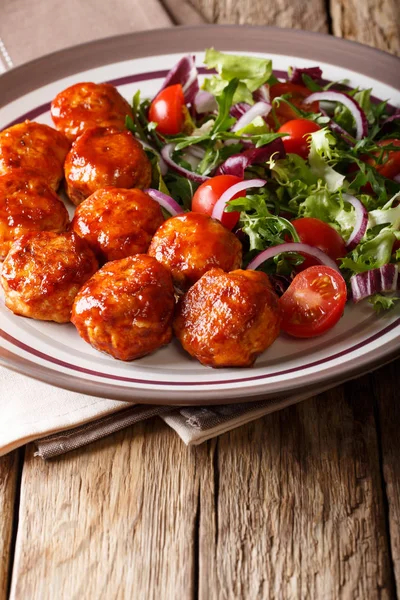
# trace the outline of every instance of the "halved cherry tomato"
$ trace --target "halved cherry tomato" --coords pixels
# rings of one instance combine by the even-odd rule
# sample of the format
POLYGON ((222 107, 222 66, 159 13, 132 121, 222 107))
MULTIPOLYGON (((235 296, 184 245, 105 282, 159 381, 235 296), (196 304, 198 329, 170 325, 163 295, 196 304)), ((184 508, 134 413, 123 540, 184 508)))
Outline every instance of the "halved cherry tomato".
POLYGON ((278 133, 283 133, 290 134, 282 138, 282 139, 286 152, 296 154, 300 156, 304 159, 307 159, 309 152, 309 144, 308 135, 321 129, 318 124, 312 121, 305 119, 295 119, 286 122, 279 128, 278 133))
MULTIPOLYGON (((220 175, 212 178, 201 184, 194 194, 192 201, 192 211, 211 215, 215 204, 224 192, 233 185, 242 181, 241 178, 231 175, 220 175)), ((227 228, 232 230, 238 222, 240 214, 239 212, 224 212, 221 222, 227 228)), ((233 199, 244 195, 244 192, 240 192, 234 196, 233 199)))
MULTIPOLYGON (((343 239, 340 235, 333 227, 321 220, 310 217, 296 219, 291 222, 298 234, 301 242, 318 248, 328 255, 331 259, 336 261, 340 258, 342 258, 347 254, 345 243, 343 239)), ((306 257, 304 261, 297 269, 303 270, 317 263, 311 257, 306 257)))
POLYGON ((385 151, 383 153, 382 161, 378 163, 371 157, 366 158, 365 162, 375 167, 379 174, 389 179, 392 179, 400 174, 400 140, 396 139, 386 139, 378 142, 378 146, 384 147, 388 145, 394 145, 399 147, 399 150, 385 151))
POLYGON ((157 131, 162 134, 169 135, 173 135, 182 131, 184 125, 185 117, 184 109, 185 105, 183 90, 181 84, 176 84, 166 88, 159 93, 150 105, 148 116, 149 120, 157 123, 157 131))
POLYGON ((282 330, 292 336, 302 338, 308 338, 320 335, 333 327, 339 320, 343 313, 347 298, 346 284, 340 273, 327 266, 319 265, 308 268, 297 275, 280 299, 280 304, 282 315, 282 330))
MULTIPOLYGON (((283 82, 272 85, 270 89, 270 97, 271 101, 277 97, 286 94, 291 94, 290 98, 287 99, 295 106, 303 111, 316 113, 319 112, 319 103, 315 102, 307 105, 303 102, 312 92, 305 86, 288 82, 283 82)), ((275 107, 275 114, 280 124, 283 124, 298 117, 298 116, 286 102, 280 102, 279 106, 275 107)), ((268 121, 271 126, 275 128, 275 123, 271 122, 272 117, 270 117, 268 121)))

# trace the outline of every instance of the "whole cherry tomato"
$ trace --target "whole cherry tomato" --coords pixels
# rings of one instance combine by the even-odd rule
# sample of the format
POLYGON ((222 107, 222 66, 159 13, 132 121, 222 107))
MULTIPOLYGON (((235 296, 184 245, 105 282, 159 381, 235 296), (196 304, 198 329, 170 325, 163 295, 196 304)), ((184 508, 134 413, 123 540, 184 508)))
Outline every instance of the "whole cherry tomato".
POLYGON ((282 138, 285 149, 287 153, 293 153, 298 155, 305 159, 307 159, 309 152, 309 146, 308 135, 321 129, 319 125, 312 121, 305 119, 295 119, 286 122, 279 128, 278 133, 284 133, 289 134, 282 138))
POLYGON ((149 120, 157 123, 157 131, 162 134, 169 135, 174 135, 181 132, 183 128, 185 120, 185 115, 184 111, 185 105, 183 90, 181 84, 176 84, 166 88, 159 93, 150 105, 148 116, 149 120))
POLYGON ((389 179, 394 179, 400 172, 400 140, 396 139, 386 139, 378 142, 378 145, 384 148, 385 146, 390 145, 398 146, 399 150, 384 151, 381 159, 378 164, 374 158, 370 157, 366 158, 365 162, 375 167, 379 174, 389 179))
MULTIPOLYGON (((194 194, 192 201, 192 211, 207 214, 211 216, 214 206, 224 192, 233 185, 242 181, 241 178, 231 175, 218 175, 201 184, 194 194)), ((240 214, 239 212, 224 212, 221 221, 224 226, 229 229, 232 230, 238 222, 240 214)), ((233 197, 235 198, 243 196, 245 192, 240 192, 233 197)))
MULTIPOLYGON (((310 104, 304 104, 303 100, 313 93, 305 86, 288 82, 283 82, 272 85, 270 89, 270 97, 271 101, 275 98, 286 94, 290 94, 289 101, 296 107, 304 111, 315 113, 319 112, 319 102, 314 102, 310 104)), ((284 102, 280 102, 278 106, 275 107, 275 114, 280 124, 283 124, 288 121, 298 118, 298 115, 289 105, 284 102)), ((267 121, 274 127, 275 125, 270 117, 267 121)))
MULTIPOLYGON (((291 221, 298 234, 301 242, 318 248, 328 255, 331 259, 336 261, 345 256, 347 252, 344 240, 340 235, 333 227, 321 220, 310 217, 305 217, 291 221)), ((299 269, 303 270, 317 263, 311 257, 306 257, 304 261, 300 266, 299 269)))

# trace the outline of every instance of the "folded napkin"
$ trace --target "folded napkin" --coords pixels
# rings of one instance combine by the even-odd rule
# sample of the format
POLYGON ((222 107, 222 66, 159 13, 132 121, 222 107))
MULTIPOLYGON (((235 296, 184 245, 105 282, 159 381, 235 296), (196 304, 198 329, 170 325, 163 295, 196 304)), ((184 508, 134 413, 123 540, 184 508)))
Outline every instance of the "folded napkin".
POLYGON ((205 407, 173 407, 141 405, 89 396, 57 388, 45 383, 31 379, 7 369, 0 367, 0 456, 31 441, 36 441, 38 456, 48 459, 88 444, 140 421, 157 416, 161 417, 181 438, 186 445, 197 445, 213 437, 328 389, 331 385, 312 391, 308 390, 288 397, 256 400, 251 402, 205 407))

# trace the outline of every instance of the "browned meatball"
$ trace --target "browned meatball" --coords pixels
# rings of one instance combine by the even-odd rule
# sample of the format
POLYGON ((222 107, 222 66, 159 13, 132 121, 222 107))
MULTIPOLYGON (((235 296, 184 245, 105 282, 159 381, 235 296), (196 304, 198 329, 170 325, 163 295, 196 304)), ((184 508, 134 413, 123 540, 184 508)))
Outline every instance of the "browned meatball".
POLYGON ((155 234, 149 248, 148 253, 167 266, 171 271, 174 283, 179 290, 186 291, 192 285, 206 272, 213 267, 219 267, 225 271, 230 271, 240 267, 242 258, 242 247, 240 242, 234 234, 228 230, 218 221, 204 214, 191 212, 170 218, 161 225, 155 234))
POLYGON ((125 189, 108 187, 95 192, 77 207, 72 223, 72 228, 75 232, 86 240, 102 262, 123 258, 135 254, 146 253, 153 235, 158 227, 164 220, 160 205, 147 194, 137 188, 125 189))
POLYGON ((80 288, 98 268, 98 264, 94 254, 85 241, 75 234, 71 232, 60 234, 40 231, 28 233, 18 238, 11 248, 3 264, 1 275, 1 281, 5 294, 5 304, 15 314, 41 320, 48 320, 64 323, 70 321, 71 309, 75 296, 80 288))
POLYGON ((99 84, 87 82, 73 85, 58 94, 54 99, 51 106, 51 115, 56 128, 64 133, 70 141, 74 141, 86 129, 99 126, 104 127, 112 127, 124 129, 126 115, 132 116, 132 111, 127 101, 122 97, 114 86, 104 83, 99 84))
POLYGON ((29 121, 25 121, 0 132, 0 174, 4 174, 16 168, 24 168, 34 170, 42 176, 53 190, 56 192, 63 177, 63 166, 70 144, 66 137, 56 130, 46 125, 29 121))
POLYGON ((87 130, 74 142, 65 162, 65 173, 67 193, 72 202, 77 205, 97 190, 109 186, 124 188, 144 188, 149 186, 151 181, 151 165, 141 145, 129 131, 121 131, 116 129, 99 127, 87 130))
POLYGON ((174 332, 187 352, 198 359, 202 364, 214 367, 242 367, 251 366, 257 357, 274 342, 280 331, 280 315, 278 299, 272 288, 267 275, 261 272, 238 270, 228 273, 216 268, 209 271, 180 299, 174 323, 174 332))
POLYGON ((4 258, 16 238, 30 231, 44 230, 58 232, 65 231, 69 221, 68 213, 63 203, 40 176, 36 172, 24 169, 15 169, 4 175, 0 175, 0 259, 4 258))
POLYGON ((172 320, 174 305, 174 292, 170 272, 153 258, 142 254, 107 263, 90 279, 77 295, 74 303, 71 320, 76 327, 81 337, 99 351, 105 352, 120 360, 132 360, 143 356, 170 342, 172 335, 172 320))

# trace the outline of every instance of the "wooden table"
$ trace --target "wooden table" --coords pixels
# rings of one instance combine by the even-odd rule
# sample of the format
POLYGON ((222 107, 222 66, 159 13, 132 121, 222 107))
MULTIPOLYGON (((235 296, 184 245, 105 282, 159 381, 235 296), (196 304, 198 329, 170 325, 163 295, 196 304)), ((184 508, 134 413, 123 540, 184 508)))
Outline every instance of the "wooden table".
MULTIPOLYGON (((158 419, 142 423, 102 441, 47 463, 35 457, 33 445, 0 459, 0 600, 9 596, 23 600, 96 599, 257 599, 354 599, 395 598, 400 586, 400 413, 398 386, 399 361, 367 376, 227 434, 196 449, 187 449, 177 436, 158 419)), ((196 23, 203 17, 210 22, 270 24, 328 32, 400 54, 400 5, 398 0, 308 0, 235 0, 191 0, 187 3, 165 0, 165 6, 178 23, 196 23)))

